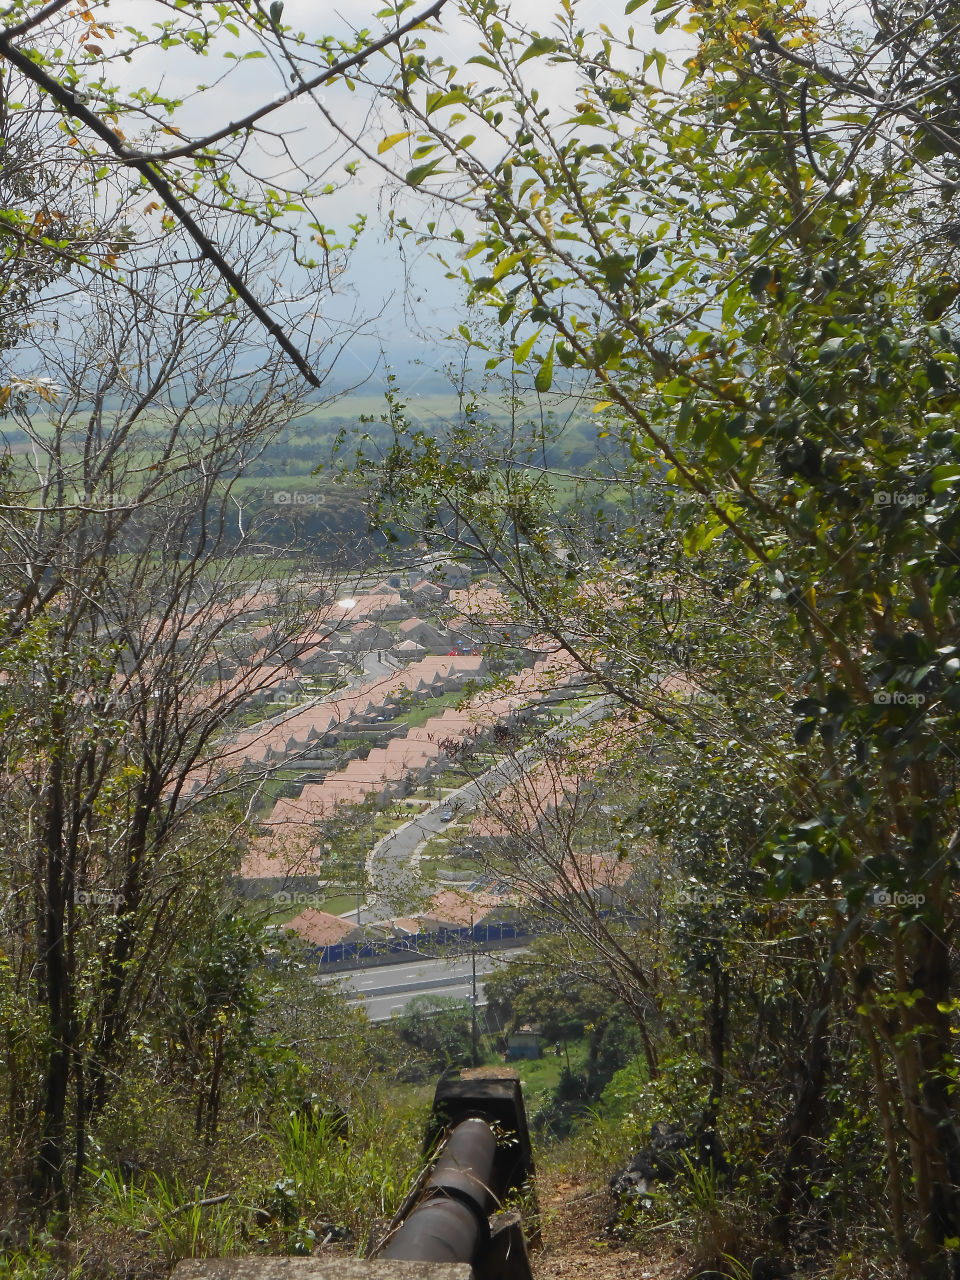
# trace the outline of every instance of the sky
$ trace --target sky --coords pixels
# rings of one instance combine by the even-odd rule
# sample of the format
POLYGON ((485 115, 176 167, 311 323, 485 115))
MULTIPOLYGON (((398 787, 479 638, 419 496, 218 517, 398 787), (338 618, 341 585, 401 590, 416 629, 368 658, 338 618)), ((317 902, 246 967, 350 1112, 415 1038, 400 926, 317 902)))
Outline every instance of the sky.
MULTIPOLYGON (((282 179, 291 157, 321 183, 335 178, 345 185, 320 203, 324 225, 343 231, 359 212, 367 215, 367 227, 331 294, 319 298, 317 305, 332 331, 355 330, 340 355, 334 381, 345 386, 369 378, 382 383, 385 363, 389 363, 412 391, 437 388, 439 370, 458 353, 443 342, 464 318, 464 290, 461 284, 449 281, 428 250, 386 236, 388 206, 415 218, 424 214, 424 199, 411 191, 385 192, 384 175, 375 165, 363 161, 355 177, 349 179, 342 167, 354 154, 311 103, 303 98, 282 105, 264 124, 281 136, 265 140, 255 168, 282 179)), ((286 93, 285 69, 263 58, 239 63, 223 56, 254 47, 228 38, 204 59, 183 48, 140 52, 129 65, 114 59, 108 73, 129 93, 144 85, 185 99, 176 119, 189 136, 235 120, 257 105, 286 93)), ((352 93, 341 81, 320 90, 321 107, 351 135, 359 136, 370 152, 385 135, 404 127, 392 111, 360 88, 352 93)), ((366 25, 374 34, 383 29, 373 16, 380 6, 371 0, 360 0, 356 7, 319 5, 313 0, 286 0, 282 20, 312 36, 345 34, 366 25)), ((441 56, 460 67, 476 52, 476 34, 459 12, 457 0, 449 0, 441 18, 442 31, 427 34, 429 57, 441 56)), ((170 13, 154 0, 94 0, 92 8, 116 29, 120 46, 127 23, 145 31, 170 13)), ((594 31, 600 22, 617 31, 650 22, 640 12, 624 19, 625 0, 589 0, 580 4, 583 25, 594 31)), ((556 5, 550 0, 516 0, 498 11, 504 23, 511 18, 543 33, 550 30, 556 5)), ((526 65, 531 77, 539 76, 544 98, 562 106, 572 95, 572 82, 563 69, 532 61, 526 65)), ((401 175, 410 164, 401 145, 389 157, 401 175)))

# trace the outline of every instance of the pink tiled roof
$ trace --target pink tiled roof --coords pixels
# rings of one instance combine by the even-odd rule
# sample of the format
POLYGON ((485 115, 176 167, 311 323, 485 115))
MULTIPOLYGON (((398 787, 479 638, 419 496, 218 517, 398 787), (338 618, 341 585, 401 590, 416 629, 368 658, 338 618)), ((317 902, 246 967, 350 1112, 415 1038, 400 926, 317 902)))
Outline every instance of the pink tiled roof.
POLYGON ((312 908, 308 908, 287 923, 285 928, 294 932, 305 941, 320 947, 334 945, 342 941, 348 936, 357 932, 357 925, 353 922, 312 908))
POLYGON ((445 890, 435 895, 423 912, 423 919, 435 921, 440 924, 452 924, 462 927, 480 923, 495 913, 510 909, 511 904, 504 899, 488 893, 480 892, 472 893, 453 890, 445 890))

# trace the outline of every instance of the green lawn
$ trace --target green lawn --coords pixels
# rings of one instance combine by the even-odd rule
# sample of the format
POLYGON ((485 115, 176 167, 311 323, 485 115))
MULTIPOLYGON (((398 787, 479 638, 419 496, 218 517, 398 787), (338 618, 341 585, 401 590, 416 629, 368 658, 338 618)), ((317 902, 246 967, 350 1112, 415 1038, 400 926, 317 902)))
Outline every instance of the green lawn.
POLYGON ((457 692, 453 692, 431 699, 415 707, 404 713, 391 723, 396 724, 406 724, 409 728, 420 727, 433 717, 440 714, 448 707, 456 707, 462 699, 462 695, 457 692))
POLYGON ((585 1039, 567 1043, 565 1054, 561 1048, 561 1057, 556 1057, 553 1043, 545 1043, 543 1047, 543 1058, 530 1060, 524 1059, 506 1064, 516 1069, 520 1079, 527 1114, 529 1118, 548 1103, 560 1080, 561 1072, 567 1064, 567 1055, 571 1069, 575 1074, 584 1070, 587 1059, 587 1043, 585 1039))
MULTIPOLYGON (((348 911, 355 910, 357 905, 357 893, 336 895, 324 900, 319 909, 332 915, 342 915, 348 911)), ((364 897, 361 893, 361 902, 364 897)))

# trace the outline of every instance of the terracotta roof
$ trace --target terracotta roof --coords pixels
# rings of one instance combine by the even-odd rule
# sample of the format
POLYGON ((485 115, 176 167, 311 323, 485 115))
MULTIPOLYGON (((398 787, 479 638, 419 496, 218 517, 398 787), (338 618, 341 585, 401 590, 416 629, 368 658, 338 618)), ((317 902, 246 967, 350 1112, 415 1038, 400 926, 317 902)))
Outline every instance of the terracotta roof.
POLYGON ((311 908, 307 908, 283 927, 295 933, 305 941, 320 947, 329 946, 343 941, 348 936, 359 931, 355 923, 334 915, 311 908))
POLYGON ((493 915, 510 910, 513 904, 501 897, 489 893, 446 890, 437 893, 423 911, 423 919, 442 924, 453 924, 459 927, 467 927, 482 923, 493 915))
POLYGON ((319 869, 319 858, 316 848, 317 832, 300 821, 279 822, 263 830, 262 834, 252 841, 247 851, 242 858, 240 874, 243 879, 280 878, 285 879, 308 874, 316 874, 319 869))

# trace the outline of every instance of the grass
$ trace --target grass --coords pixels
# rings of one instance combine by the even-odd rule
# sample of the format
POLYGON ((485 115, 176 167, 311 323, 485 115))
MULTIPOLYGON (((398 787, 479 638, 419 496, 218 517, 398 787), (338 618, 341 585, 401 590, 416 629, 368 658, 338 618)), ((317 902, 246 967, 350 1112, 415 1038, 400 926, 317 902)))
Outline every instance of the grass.
MULTIPOLYGON (((357 893, 337 895, 324 899, 318 910, 334 915, 342 915, 347 912, 356 909, 357 903, 357 893)), ((361 891, 361 901, 364 895, 361 891)))
MULTIPOLYGON (((333 1228, 345 1235, 345 1246, 363 1254, 370 1238, 395 1212, 422 1166, 421 1140, 428 1099, 392 1093, 386 1098, 370 1096, 344 1115, 311 1114, 298 1110, 282 1115, 260 1133, 263 1143, 262 1159, 245 1162, 247 1173, 227 1183, 232 1189, 216 1203, 202 1204, 214 1190, 211 1174, 199 1185, 189 1185, 179 1177, 147 1172, 127 1182, 113 1169, 94 1170, 80 1238, 123 1258, 136 1257, 138 1275, 165 1275, 179 1259, 271 1254, 309 1255, 333 1228)), ((92 1256, 59 1259, 55 1241, 39 1237, 0 1257, 1 1280, 79 1280, 91 1274, 92 1256)))
POLYGON ((346 1128, 324 1115, 316 1119, 295 1113, 278 1128, 273 1143, 286 1177, 275 1185, 278 1210, 292 1228, 296 1222, 295 1252, 309 1252, 317 1236, 317 1226, 328 1222, 346 1227, 357 1242, 358 1253, 363 1254, 377 1224, 390 1219, 405 1197, 422 1166, 422 1117, 413 1109, 392 1112, 388 1125, 379 1109, 369 1109, 350 1117, 346 1128))
POLYGON ((241 1225, 236 1205, 226 1202, 211 1207, 200 1203, 207 1195, 207 1186, 186 1188, 178 1178, 165 1179, 151 1173, 141 1182, 127 1183, 112 1170, 104 1170, 96 1184, 105 1221, 142 1233, 147 1233, 169 1267, 182 1259, 210 1256, 227 1257, 236 1254, 242 1247, 241 1225))
POLYGON ((561 1047, 561 1055, 556 1057, 553 1045, 544 1044, 543 1049, 544 1056, 538 1059, 521 1059, 511 1063, 516 1070, 522 1082, 525 1094, 539 1092, 552 1091, 558 1085, 563 1068, 567 1066, 567 1055, 569 1055, 570 1068, 575 1073, 586 1065, 588 1049, 586 1038, 567 1042, 565 1053, 561 1047))
POLYGON ((439 714, 447 707, 456 707, 462 700, 462 694, 458 692, 451 692, 423 703, 398 717, 392 724, 407 724, 408 728, 420 727, 433 717, 439 714))

